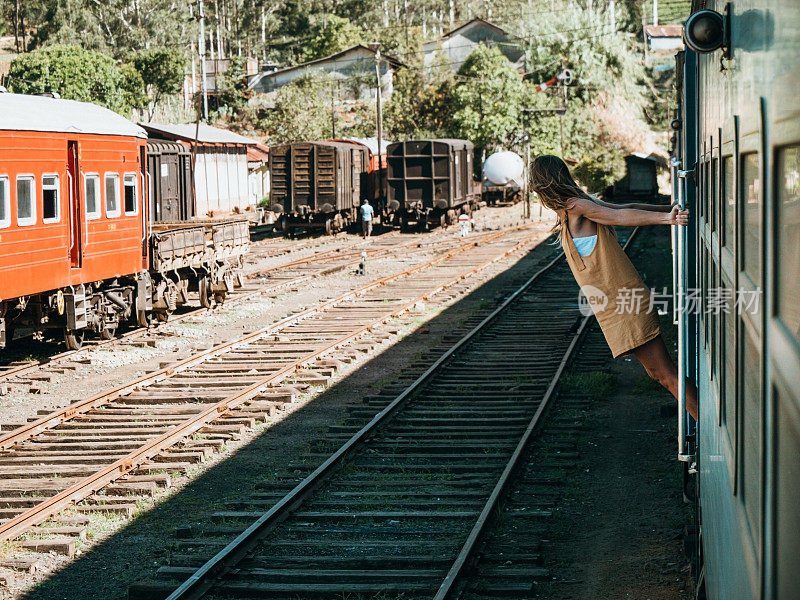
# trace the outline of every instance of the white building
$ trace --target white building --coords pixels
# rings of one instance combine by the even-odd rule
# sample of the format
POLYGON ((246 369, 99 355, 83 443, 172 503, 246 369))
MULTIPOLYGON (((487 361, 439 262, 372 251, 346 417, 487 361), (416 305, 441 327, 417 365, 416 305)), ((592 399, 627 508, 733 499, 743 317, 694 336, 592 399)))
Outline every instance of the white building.
MULTIPOLYGON (((375 99, 375 51, 363 45, 357 45, 333 55, 297 65, 273 71, 263 72, 248 78, 248 88, 254 92, 268 94, 296 80, 312 76, 326 76, 337 83, 337 98, 344 100, 362 101, 375 99)), ((402 64, 397 60, 382 53, 380 67, 382 96, 386 99, 390 98, 393 88, 393 72, 402 64)))
POLYGON ((454 72, 458 70, 472 51, 480 44, 497 47, 519 71, 524 71, 524 49, 522 40, 510 34, 503 29, 481 18, 476 18, 424 45, 424 63, 426 68, 431 68, 437 64, 444 64, 454 72))

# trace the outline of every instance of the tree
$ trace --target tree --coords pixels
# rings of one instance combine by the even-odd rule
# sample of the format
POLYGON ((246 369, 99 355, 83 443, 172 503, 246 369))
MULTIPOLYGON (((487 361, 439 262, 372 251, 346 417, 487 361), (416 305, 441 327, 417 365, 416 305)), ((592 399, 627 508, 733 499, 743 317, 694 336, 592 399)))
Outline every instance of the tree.
POLYGON ((348 19, 332 15, 324 15, 311 27, 304 55, 304 60, 309 61, 334 54, 364 41, 365 32, 359 27, 351 23, 348 19))
POLYGON ((520 132, 523 86, 521 75, 498 48, 480 44, 468 57, 457 73, 456 82, 449 97, 453 110, 452 121, 452 131, 455 136, 471 140, 479 150, 486 150, 513 143, 520 132))
POLYGON ((179 92, 184 79, 186 58, 181 50, 169 48, 155 48, 138 52, 133 55, 130 62, 140 75, 148 98, 149 118, 151 118, 156 105, 166 96, 179 92))
POLYGON ((122 72, 113 59, 100 53, 84 49, 77 46, 56 45, 35 50, 19 56, 11 62, 8 78, 10 91, 23 94, 30 94, 48 92, 57 92, 64 98, 96 103, 122 114, 129 113, 132 107, 133 96, 126 86, 131 84, 130 77, 122 72))
POLYGON ((282 86, 276 93, 274 108, 268 111, 258 124, 265 133, 270 144, 330 138, 332 133, 330 108, 326 101, 330 93, 330 83, 321 77, 307 77, 282 86))
POLYGON ((237 56, 229 59, 229 65, 226 72, 217 78, 217 111, 231 114, 241 110, 246 105, 247 101, 251 94, 247 86, 246 69, 246 58, 237 56))

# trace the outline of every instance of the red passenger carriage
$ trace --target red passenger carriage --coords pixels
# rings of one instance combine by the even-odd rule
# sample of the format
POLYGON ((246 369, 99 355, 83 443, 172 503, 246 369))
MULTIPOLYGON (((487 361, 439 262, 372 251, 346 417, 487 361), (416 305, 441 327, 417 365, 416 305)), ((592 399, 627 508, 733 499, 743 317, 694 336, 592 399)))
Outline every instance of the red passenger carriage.
POLYGON ((146 204, 142 203, 146 134, 143 129, 109 110, 89 104, 46 97, 2 94, 0 98, 0 299, 0 347, 11 339, 15 327, 63 328, 68 346, 78 346, 87 327, 109 338, 122 318, 130 317, 131 309, 145 310, 134 301, 138 292, 143 299, 149 282, 146 204))

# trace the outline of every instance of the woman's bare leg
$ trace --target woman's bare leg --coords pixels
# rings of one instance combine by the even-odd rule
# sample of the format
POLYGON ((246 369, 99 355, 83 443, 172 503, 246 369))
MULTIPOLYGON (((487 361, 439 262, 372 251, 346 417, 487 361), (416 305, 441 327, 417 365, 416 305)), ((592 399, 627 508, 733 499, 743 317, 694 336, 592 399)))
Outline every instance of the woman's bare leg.
MULTIPOLYGON (((677 368, 671 360, 662 336, 660 335, 655 338, 636 348, 632 352, 644 367, 650 377, 659 383, 677 398, 678 392, 678 385, 677 368)), ((686 383, 686 409, 697 422, 698 414, 697 389, 693 382, 687 378, 686 383)))

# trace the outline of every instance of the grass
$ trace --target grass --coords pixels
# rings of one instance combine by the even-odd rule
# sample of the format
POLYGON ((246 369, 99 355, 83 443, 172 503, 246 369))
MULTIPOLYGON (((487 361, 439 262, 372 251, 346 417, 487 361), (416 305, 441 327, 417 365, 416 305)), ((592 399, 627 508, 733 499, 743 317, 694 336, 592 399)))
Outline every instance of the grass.
POLYGON ((608 397, 615 391, 617 383, 617 379, 615 375, 601 371, 591 371, 593 372, 583 373, 572 372, 563 377, 561 384, 561 389, 562 393, 583 396, 587 396, 594 400, 600 400, 608 397))

